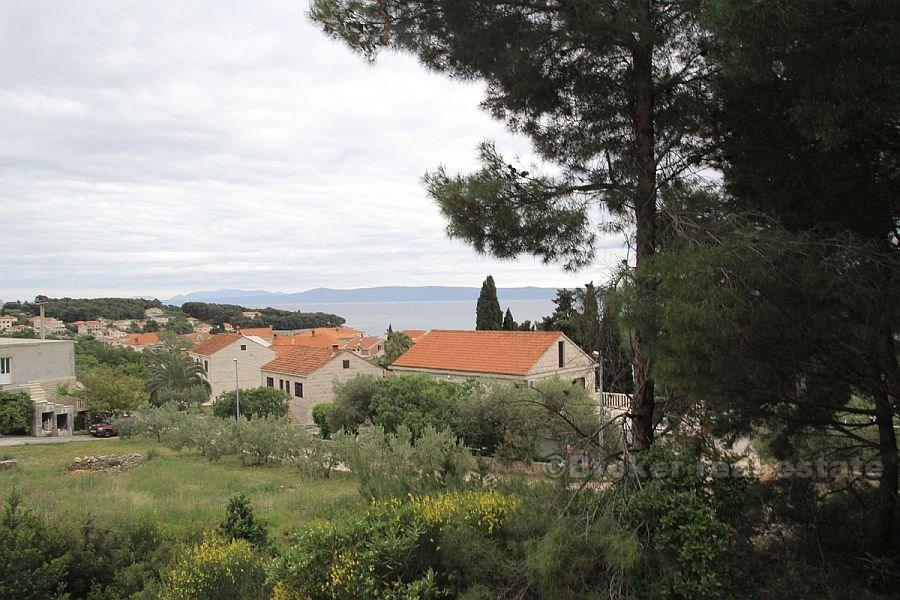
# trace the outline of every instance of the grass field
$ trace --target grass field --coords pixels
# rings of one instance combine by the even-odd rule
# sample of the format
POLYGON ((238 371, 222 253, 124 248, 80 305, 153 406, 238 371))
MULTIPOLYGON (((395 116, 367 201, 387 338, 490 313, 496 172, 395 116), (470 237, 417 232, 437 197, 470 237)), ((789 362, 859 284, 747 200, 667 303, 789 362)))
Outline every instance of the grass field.
POLYGON ((310 479, 285 466, 241 467, 236 457, 228 457, 218 462, 209 462, 203 457, 187 453, 175 453, 150 440, 114 439, 88 443, 68 443, 1 448, 0 454, 20 460, 17 468, 0 473, 0 493, 5 497, 13 488, 21 492, 29 509, 63 518, 62 513, 78 518, 90 515, 102 521, 150 517, 162 523, 174 533, 183 533, 217 524, 222 520, 228 499, 242 492, 251 499, 259 515, 272 526, 273 533, 279 536, 286 534, 305 521, 353 508, 363 503, 354 480, 345 473, 334 473, 330 479, 310 479), (151 448, 157 455, 126 472, 66 472, 65 468, 76 456, 137 453, 146 455, 151 448))

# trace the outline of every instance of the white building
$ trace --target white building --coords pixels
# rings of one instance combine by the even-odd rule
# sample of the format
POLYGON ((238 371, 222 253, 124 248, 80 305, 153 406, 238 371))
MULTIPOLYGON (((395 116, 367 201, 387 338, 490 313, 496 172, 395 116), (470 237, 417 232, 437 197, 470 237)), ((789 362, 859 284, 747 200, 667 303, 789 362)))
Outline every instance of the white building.
POLYGON ((265 340, 255 336, 249 337, 234 333, 214 334, 208 339, 195 345, 189 352, 189 356, 202 366, 207 380, 211 386, 210 401, 214 400, 221 393, 234 390, 236 386, 241 389, 260 387, 260 367, 275 358, 276 354, 265 340))
POLYGON ((384 373, 383 369, 351 352, 306 346, 274 346, 278 352, 276 357, 261 367, 262 383, 269 387, 277 387, 290 395, 290 415, 293 420, 305 425, 312 425, 312 409, 315 405, 334 401, 334 383, 344 381, 358 374, 383 377, 384 373))

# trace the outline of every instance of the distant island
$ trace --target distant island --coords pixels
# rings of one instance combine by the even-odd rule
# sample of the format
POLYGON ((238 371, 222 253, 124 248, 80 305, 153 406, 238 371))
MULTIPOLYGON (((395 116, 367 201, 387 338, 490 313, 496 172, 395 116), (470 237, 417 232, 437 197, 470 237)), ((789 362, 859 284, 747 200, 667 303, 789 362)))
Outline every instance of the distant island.
MULTIPOLYGON (((250 307, 264 307, 278 304, 327 303, 401 302, 454 301, 476 301, 481 288, 475 287, 430 286, 381 286, 376 287, 349 289, 316 288, 302 292, 293 293, 271 292, 263 290, 251 290, 223 289, 211 291, 201 291, 178 295, 163 301, 166 304, 179 306, 186 302, 201 302, 232 303, 250 307)), ((556 297, 557 288, 533 287, 512 287, 510 288, 498 288, 498 296, 502 301, 517 300, 549 300, 556 297)))

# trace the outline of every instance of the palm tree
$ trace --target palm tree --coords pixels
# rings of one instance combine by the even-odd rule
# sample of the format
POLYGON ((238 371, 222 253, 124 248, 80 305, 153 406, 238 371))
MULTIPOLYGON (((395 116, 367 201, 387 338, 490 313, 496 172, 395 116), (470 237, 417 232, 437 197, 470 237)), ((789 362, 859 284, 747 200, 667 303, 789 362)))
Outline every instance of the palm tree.
POLYGON ((177 350, 157 352, 149 369, 149 375, 147 381, 147 389, 150 393, 151 398, 155 398, 158 392, 164 389, 183 390, 197 386, 203 386, 209 393, 210 387, 205 377, 203 367, 186 355, 177 350))

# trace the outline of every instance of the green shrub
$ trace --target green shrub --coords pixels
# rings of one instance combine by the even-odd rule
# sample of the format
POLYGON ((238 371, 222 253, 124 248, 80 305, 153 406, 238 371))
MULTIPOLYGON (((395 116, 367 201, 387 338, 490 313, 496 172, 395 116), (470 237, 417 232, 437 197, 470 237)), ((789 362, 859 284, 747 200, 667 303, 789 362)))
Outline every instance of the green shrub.
POLYGON ((748 500, 743 479, 734 474, 728 477, 705 477, 698 452, 688 448, 669 448, 657 443, 642 455, 640 464, 646 475, 628 497, 626 518, 643 538, 644 550, 634 584, 647 597, 667 597, 716 598, 727 596, 738 587, 741 566, 745 558, 732 518, 740 518, 747 510, 748 500))
POLYGON ((27 392, 14 392, 0 391, 0 434, 6 435, 15 433, 22 434, 26 434, 31 426, 33 415, 33 404, 27 392))
POLYGON ((180 411, 175 404, 165 404, 161 406, 155 406, 147 404, 141 408, 135 418, 124 422, 119 429, 119 435, 125 437, 141 435, 155 438, 159 443, 164 436, 171 431, 190 426, 192 417, 180 411))
POLYGON ((165 574, 162 587, 158 595, 159 600, 195 600, 201 598, 228 598, 238 600, 254 600, 267 597, 270 593, 265 584, 264 562, 247 541, 242 539, 226 541, 212 536, 197 545, 189 548, 180 555, 171 569, 165 574))
POLYGON ((394 433, 403 425, 410 431, 413 437, 418 437, 429 426, 439 430, 452 430, 460 405, 467 400, 473 386, 471 383, 459 383, 436 380, 424 375, 411 375, 378 380, 376 392, 371 399, 371 419, 374 424, 382 426, 386 432, 394 433))
POLYGON ((474 467, 474 461, 468 450, 449 432, 439 432, 429 426, 415 442, 406 426, 401 426, 396 434, 388 434, 379 426, 358 439, 344 434, 337 439, 339 455, 359 480, 360 490, 364 497, 377 499, 405 497, 410 494, 420 495, 435 491, 463 488, 466 476, 474 467))
MULTIPOLYGON (((288 415, 290 396, 283 391, 270 387, 262 387, 244 390, 240 390, 240 406, 241 416, 247 418, 268 416, 273 417, 284 417, 288 415)), ((220 418, 235 418, 237 400, 235 391, 230 391, 219 395, 213 405, 213 414, 220 418)))
POLYGON ((65 582, 70 556, 60 538, 60 532, 21 507, 21 497, 14 491, 7 499, 5 509, 0 522, 0 598, 9 598, 42 600, 46 598, 66 598, 65 582))
POLYGON ((176 406, 181 410, 188 410, 195 409, 205 402, 209 399, 209 391, 203 386, 199 385, 195 385, 186 388, 176 389, 165 387, 157 390, 154 396, 151 400, 155 405, 162 406, 168 404, 172 404, 176 406))
POLYGON ((261 417, 260 418, 242 419, 238 425, 224 427, 235 435, 236 448, 243 464, 261 464, 269 462, 291 463, 297 461, 305 448, 311 444, 313 438, 306 430, 294 425, 287 418, 261 417))
POLYGON ((266 525, 256 517, 250 501, 242 494, 238 494, 229 501, 226 511, 226 518, 220 525, 218 531, 225 538, 231 540, 244 540, 259 551, 266 552, 272 548, 266 525))
POLYGON ((313 406, 312 410, 312 416, 314 423, 319 427, 319 434, 321 438, 326 439, 330 438, 331 431, 329 424, 329 413, 334 407, 334 403, 324 403, 313 406))
POLYGON ((336 432, 342 430, 353 433, 358 431, 359 426, 371 420, 371 400, 377 391, 382 380, 367 375, 357 375, 344 382, 335 382, 334 387, 335 401, 333 406, 327 414, 329 432, 336 432))
POLYGON ((301 529, 295 539, 296 543, 273 562, 269 570, 269 579, 275 586, 275 598, 388 598, 392 599, 453 597, 447 579, 439 571, 443 562, 440 535, 445 528, 453 526, 469 526, 473 536, 483 539, 499 536, 506 520, 517 509, 518 501, 513 497, 491 491, 440 494, 436 496, 410 497, 405 503, 397 499, 374 503, 365 515, 344 517, 329 522, 312 524, 301 529))

